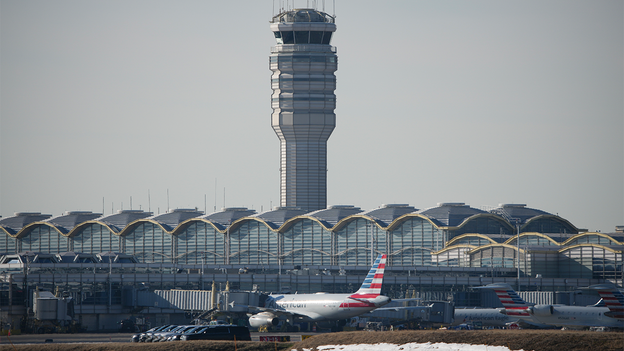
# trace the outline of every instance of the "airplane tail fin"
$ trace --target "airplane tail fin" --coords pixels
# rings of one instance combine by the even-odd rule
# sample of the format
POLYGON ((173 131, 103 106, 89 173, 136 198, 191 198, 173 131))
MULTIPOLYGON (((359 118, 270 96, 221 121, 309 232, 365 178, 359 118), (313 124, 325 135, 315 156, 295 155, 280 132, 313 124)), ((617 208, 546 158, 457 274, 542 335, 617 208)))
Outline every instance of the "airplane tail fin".
POLYGON ((359 298, 375 298, 380 295, 385 267, 386 260, 387 256, 384 254, 378 256, 365 279, 359 290, 349 297, 358 299, 359 298))
POLYGON ((595 307, 606 307, 606 305, 603 299, 602 298, 595 304, 590 306, 595 307))
POLYGON ((609 308, 609 312, 605 313, 605 315, 614 318, 621 320, 624 319, 624 295, 615 285, 609 284, 599 284, 597 285, 593 285, 588 288, 592 289, 597 290, 603 301, 605 305, 609 308))
POLYGON ((476 288, 490 289, 494 291, 505 309, 506 314, 512 316, 529 316, 528 309, 530 305, 521 298, 517 293, 509 284, 496 283, 476 288))

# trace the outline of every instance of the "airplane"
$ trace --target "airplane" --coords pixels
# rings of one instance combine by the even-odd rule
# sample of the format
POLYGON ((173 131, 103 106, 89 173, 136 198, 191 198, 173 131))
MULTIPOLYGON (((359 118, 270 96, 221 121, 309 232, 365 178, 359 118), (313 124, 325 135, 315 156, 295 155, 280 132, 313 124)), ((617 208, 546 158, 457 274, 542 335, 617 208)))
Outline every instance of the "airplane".
POLYGON ((597 327, 624 328, 624 322, 608 317, 609 308, 605 307, 598 307, 597 305, 589 306, 542 305, 528 304, 508 284, 496 283, 476 288, 481 288, 490 289, 494 291, 505 308, 500 312, 510 316, 514 316, 531 324, 537 324, 576 329, 582 329, 588 327, 597 327))
POLYGON ((598 284, 587 287, 590 289, 597 290, 597 291, 605 304, 606 307, 609 308, 609 312, 605 312, 604 315, 616 319, 620 321, 624 321, 624 295, 615 285, 611 284, 598 284))
POLYGON ((544 329, 553 328, 552 325, 541 324, 527 319, 523 319, 512 315, 507 315, 504 308, 455 308, 454 313, 454 321, 450 326, 456 326, 462 324, 468 324, 478 322, 480 322, 482 326, 505 327, 509 327, 514 324, 526 329, 533 329, 537 328, 544 329))
POLYGON ((383 254, 378 256, 361 286, 357 292, 350 294, 331 294, 327 293, 305 294, 287 294, 269 295, 264 307, 255 307, 261 312, 250 316, 249 321, 250 326, 257 328, 265 326, 276 326, 281 316, 291 321, 304 322, 339 321, 348 319, 368 312, 387 304, 392 300, 388 297, 380 294, 387 256, 383 254))
POLYGON ((475 322, 479 323, 483 326, 488 326, 503 327, 513 323, 518 322, 518 319, 501 313, 502 308, 454 308, 454 321, 450 326, 456 326, 462 324, 475 324, 475 322))

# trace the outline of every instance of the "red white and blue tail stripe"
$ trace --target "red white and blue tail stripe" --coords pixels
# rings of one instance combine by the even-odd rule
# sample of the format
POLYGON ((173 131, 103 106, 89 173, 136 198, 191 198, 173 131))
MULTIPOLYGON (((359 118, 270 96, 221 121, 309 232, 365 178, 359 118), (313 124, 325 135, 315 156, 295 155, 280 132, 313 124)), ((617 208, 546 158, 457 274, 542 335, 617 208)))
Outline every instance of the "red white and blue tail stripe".
POLYGON ((387 256, 383 254, 379 255, 371 268, 359 290, 357 292, 350 296, 350 298, 359 299, 366 299, 375 298, 379 296, 381 291, 386 260, 387 256))
POLYGON ((511 316, 526 317, 530 316, 528 310, 529 304, 523 300, 511 286, 507 284, 491 284, 478 288, 490 289, 494 291, 505 309, 505 314, 511 316))
POLYGON ((605 306, 609 308, 609 312, 606 312, 605 315, 606 316, 620 320, 624 320, 624 295, 615 285, 609 284, 599 284, 590 286, 591 289, 597 290, 603 301, 605 306))

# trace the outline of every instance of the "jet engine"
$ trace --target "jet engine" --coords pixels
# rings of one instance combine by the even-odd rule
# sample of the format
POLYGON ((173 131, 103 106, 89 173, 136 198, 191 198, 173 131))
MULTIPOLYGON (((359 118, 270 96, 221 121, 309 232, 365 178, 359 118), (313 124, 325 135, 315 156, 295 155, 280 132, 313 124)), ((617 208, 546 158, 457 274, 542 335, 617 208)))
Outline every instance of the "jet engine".
POLYGON ((274 326, 278 325, 279 319, 274 314, 267 312, 262 312, 257 314, 250 316, 249 321, 250 326, 257 328, 263 326, 268 326, 266 327, 274 326))
POLYGON ((538 306, 534 306, 528 307, 527 312, 528 310, 529 314, 534 315, 539 317, 543 317, 552 315, 554 312, 554 306, 550 305, 536 305, 538 306))

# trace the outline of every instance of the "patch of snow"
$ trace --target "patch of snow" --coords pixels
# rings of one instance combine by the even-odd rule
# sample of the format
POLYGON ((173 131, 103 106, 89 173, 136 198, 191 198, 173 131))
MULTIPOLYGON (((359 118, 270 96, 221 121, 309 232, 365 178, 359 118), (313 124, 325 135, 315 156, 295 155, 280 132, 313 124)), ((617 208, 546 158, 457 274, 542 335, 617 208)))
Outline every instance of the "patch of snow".
MULTIPOLYGON (((318 351, 421 351, 425 350, 446 351, 511 351, 508 347, 502 346, 481 345, 461 344, 431 343, 411 343, 400 345, 382 343, 378 344, 335 345, 317 346, 318 351)), ((303 351, 310 351, 310 349, 303 349, 303 351)))

